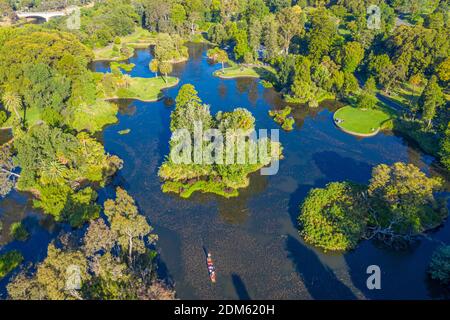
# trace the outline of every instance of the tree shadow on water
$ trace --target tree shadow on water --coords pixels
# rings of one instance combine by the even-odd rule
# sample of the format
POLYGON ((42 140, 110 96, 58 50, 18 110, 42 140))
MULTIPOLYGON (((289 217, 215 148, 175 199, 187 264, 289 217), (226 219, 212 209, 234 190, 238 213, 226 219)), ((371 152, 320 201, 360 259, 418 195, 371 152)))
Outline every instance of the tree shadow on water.
POLYGON ((232 274, 232 282, 235 288, 237 294, 240 300, 251 300, 251 298, 249 295, 245 285, 240 276, 236 274, 232 274))
POLYGON ((297 272, 301 277, 309 293, 313 299, 329 300, 333 299, 342 300, 356 299, 356 297, 349 288, 338 279, 337 278, 331 269, 322 264, 314 252, 309 249, 293 237, 288 235, 286 242, 286 249, 288 252, 288 258, 293 262, 297 272))
POLYGON ((371 176, 372 166, 367 163, 359 161, 349 157, 344 157, 333 151, 325 151, 323 152, 315 153, 313 156, 313 160, 322 173, 326 176, 325 180, 330 181, 343 181, 348 180, 361 183, 367 181, 371 176))
POLYGON ((288 209, 289 215, 294 226, 295 227, 297 227, 298 223, 297 219, 299 215, 300 211, 300 206, 307 195, 311 189, 315 188, 315 186, 311 185, 300 185, 290 196, 288 205, 288 209))

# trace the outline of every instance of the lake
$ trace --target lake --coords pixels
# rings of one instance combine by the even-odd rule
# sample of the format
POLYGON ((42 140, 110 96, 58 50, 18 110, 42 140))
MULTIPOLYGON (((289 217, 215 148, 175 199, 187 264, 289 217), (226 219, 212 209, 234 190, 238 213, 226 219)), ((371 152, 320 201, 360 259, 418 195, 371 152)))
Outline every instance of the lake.
MULTIPOLYGON (((435 173, 434 158, 424 154, 404 139, 391 133, 381 133, 374 137, 361 139, 342 132, 333 124, 332 113, 342 105, 334 101, 326 101, 318 108, 312 109, 305 106, 295 106, 293 112, 296 122, 295 130, 290 132, 280 131, 280 140, 285 150, 278 174, 271 176, 252 175, 249 188, 240 190, 240 197, 227 199, 213 195, 195 194, 187 201, 174 194, 163 194, 157 172, 169 150, 171 105, 168 98, 157 102, 120 101, 119 122, 106 128, 99 136, 107 151, 117 155, 124 160, 124 167, 108 187, 99 191, 99 203, 113 196, 116 185, 125 188, 136 200, 142 214, 146 216, 159 236, 160 274, 175 284, 178 298, 187 299, 411 299, 442 298, 442 291, 427 279, 426 270, 433 250, 441 243, 450 243, 450 223, 446 224, 407 250, 396 251, 371 241, 364 241, 353 251, 345 253, 326 253, 305 244, 298 234, 296 219, 299 213, 299 206, 310 189, 325 186, 328 182, 348 180, 365 183, 369 180, 372 168, 381 163, 391 164, 398 161, 411 162, 428 173, 435 173), (381 290, 368 290, 366 286, 366 268, 371 265, 381 266, 381 290), (217 284, 211 284, 206 268, 205 249, 212 253, 217 270, 217 284), (122 135, 118 131, 132 129, 128 134, 122 135)), ((174 65, 173 75, 180 78, 180 84, 164 91, 166 97, 175 98, 180 87, 187 83, 193 84, 204 103, 210 104, 212 113, 243 107, 254 113, 257 129, 276 129, 280 127, 267 115, 269 110, 282 108, 287 105, 274 90, 264 88, 257 79, 218 79, 211 74, 221 66, 208 63, 206 56, 206 44, 190 44, 190 61, 174 65)), ((70 229, 65 225, 57 224, 32 209, 31 200, 25 195, 14 192, 0 202, 0 217, 4 226, 0 239, 0 244, 8 242, 7 227, 12 222, 25 218, 25 225, 32 231, 32 237, 26 243, 10 242, 0 250, 17 249, 23 251, 26 261, 41 261, 45 256, 48 243, 62 231, 70 229)), ((139 77, 154 77, 147 67, 152 58, 151 51, 139 49, 129 61, 137 66, 128 74, 139 77)), ((109 72, 109 62, 97 62, 92 65, 97 72, 109 72)), ((7 277, 0 282, 0 293, 4 296, 7 277)))

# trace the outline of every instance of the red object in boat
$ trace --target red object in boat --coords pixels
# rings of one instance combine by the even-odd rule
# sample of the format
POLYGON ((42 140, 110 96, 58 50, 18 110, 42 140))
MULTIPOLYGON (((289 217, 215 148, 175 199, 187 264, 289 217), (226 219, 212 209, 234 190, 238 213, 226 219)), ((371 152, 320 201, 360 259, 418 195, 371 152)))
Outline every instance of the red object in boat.
POLYGON ((211 280, 214 284, 216 281, 216 271, 213 263, 212 258, 210 253, 208 253, 207 262, 208 272, 211 280))

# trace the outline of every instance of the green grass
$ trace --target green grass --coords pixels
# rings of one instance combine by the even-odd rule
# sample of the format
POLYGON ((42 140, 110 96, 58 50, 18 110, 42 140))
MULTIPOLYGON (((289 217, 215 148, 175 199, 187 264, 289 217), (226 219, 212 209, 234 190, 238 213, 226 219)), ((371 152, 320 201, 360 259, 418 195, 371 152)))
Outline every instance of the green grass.
POLYGON ((340 119, 344 122, 336 124, 343 129, 352 133, 364 135, 371 134, 382 128, 385 123, 392 119, 392 115, 384 110, 378 109, 366 109, 366 110, 355 108, 351 106, 346 106, 336 111, 334 115, 334 119, 340 119))
MULTIPOLYGON (((114 46, 115 45, 109 45, 109 46, 101 48, 97 48, 93 50, 95 56, 94 60, 99 61, 122 61, 131 58, 134 54, 134 47, 130 45, 128 45, 129 51, 130 49, 130 54, 126 56, 122 55, 118 52, 113 50, 114 46)), ((120 45, 116 45, 119 49, 120 51, 120 45)))
POLYGON ((131 34, 126 36, 120 37, 121 41, 120 45, 111 44, 105 47, 99 48, 94 49, 95 60, 102 61, 120 61, 125 60, 133 56, 135 48, 146 48, 155 43, 156 36, 150 32, 142 28, 136 28, 135 32, 131 34), (130 50, 130 55, 126 56, 120 55, 120 53, 113 50, 114 45, 120 49, 122 43, 128 44, 127 45, 130 50))
POLYGON ((163 97, 161 90, 167 88, 174 86, 178 83, 179 79, 175 77, 167 77, 166 81, 161 77, 146 78, 132 77, 129 86, 126 88, 121 88, 116 91, 115 96, 106 98, 134 99, 144 101, 156 101, 163 97))
POLYGON ((76 108, 69 118, 70 125, 74 128, 79 131, 86 130, 93 132, 101 131, 105 125, 116 123, 117 119, 116 115, 118 111, 118 106, 112 103, 104 101, 98 100, 96 104, 93 105, 81 104, 76 108))
POLYGON ((121 41, 122 43, 126 43, 133 47, 147 47, 155 43, 156 37, 157 36, 153 34, 147 30, 139 27, 137 28, 136 28, 135 32, 130 35, 122 37, 121 36, 121 41))
POLYGON ((253 67, 242 67, 236 66, 238 67, 231 67, 225 68, 222 72, 222 68, 214 73, 215 76, 226 78, 248 77, 260 78, 258 77, 260 77, 253 67))
MULTIPOLYGON (((41 113, 39 109, 40 108, 27 108, 26 112, 26 116, 25 119, 28 126, 30 127, 34 125, 38 122, 42 120, 41 113)), ((16 116, 12 114, 7 120, 3 123, 2 128, 9 128, 13 126, 13 123, 16 118, 16 116)), ((21 117, 25 116, 24 115, 23 111, 20 112, 21 117)))
POLYGON ((263 66, 254 66, 246 67, 248 66, 238 65, 234 64, 233 66, 225 68, 224 70, 220 69, 214 72, 214 76, 230 79, 234 78, 245 77, 261 78, 269 80, 276 72, 271 67, 263 66))

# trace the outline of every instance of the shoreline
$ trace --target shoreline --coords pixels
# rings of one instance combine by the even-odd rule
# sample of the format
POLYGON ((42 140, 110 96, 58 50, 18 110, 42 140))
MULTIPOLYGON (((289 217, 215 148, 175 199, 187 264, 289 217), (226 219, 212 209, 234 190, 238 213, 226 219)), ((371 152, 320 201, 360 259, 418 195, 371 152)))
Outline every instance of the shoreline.
POLYGON ((336 127, 345 133, 355 136, 364 138, 373 137, 377 135, 381 130, 380 128, 379 128, 372 133, 366 134, 353 132, 338 125, 334 120, 334 118, 333 117, 333 122, 336 127))
MULTIPOLYGON (((108 102, 116 100, 135 100, 143 102, 156 102, 161 100, 164 98, 164 94, 163 96, 155 99, 145 99, 134 97, 116 97, 118 96, 105 98, 103 100, 108 102)), ((177 81, 174 83, 164 87, 160 89, 161 93, 164 89, 172 88, 178 85, 181 79, 177 78, 177 81)))
POLYGON ((260 76, 246 75, 242 75, 228 76, 221 74, 217 74, 222 72, 215 72, 214 71, 213 76, 223 79, 228 79, 245 78, 249 78, 260 79, 260 76))

